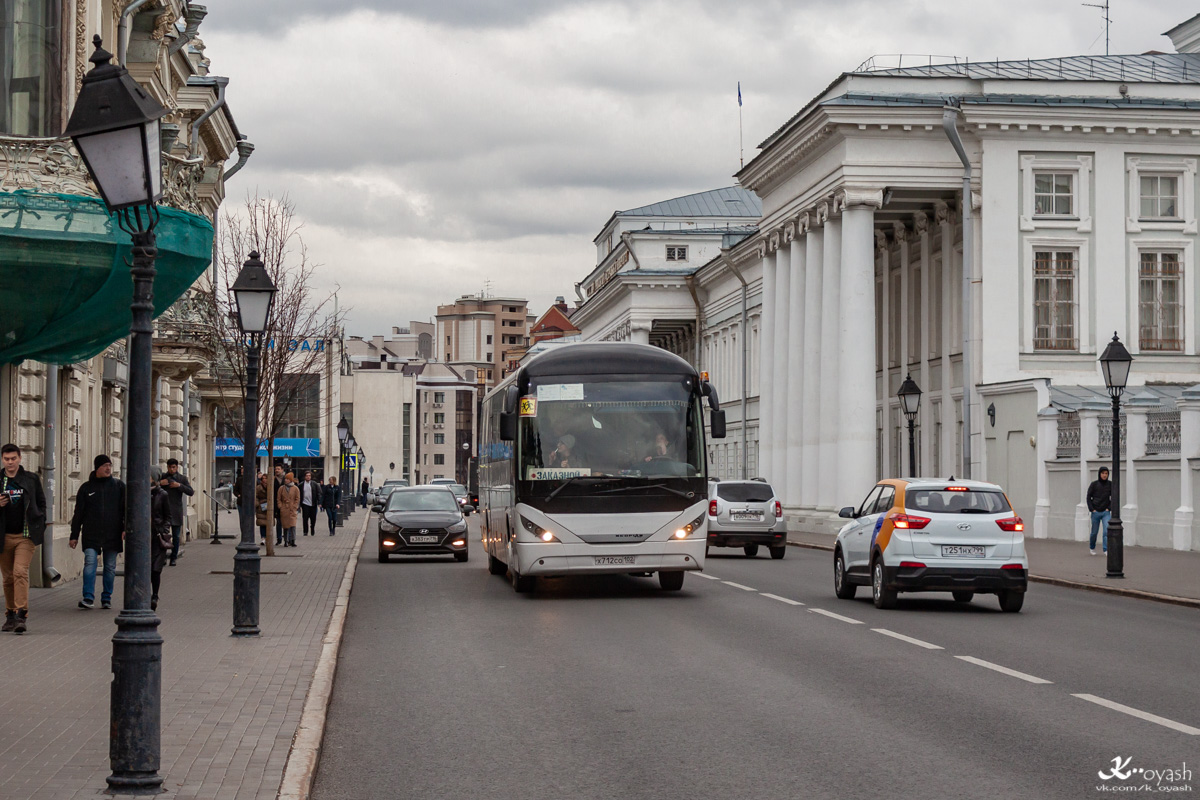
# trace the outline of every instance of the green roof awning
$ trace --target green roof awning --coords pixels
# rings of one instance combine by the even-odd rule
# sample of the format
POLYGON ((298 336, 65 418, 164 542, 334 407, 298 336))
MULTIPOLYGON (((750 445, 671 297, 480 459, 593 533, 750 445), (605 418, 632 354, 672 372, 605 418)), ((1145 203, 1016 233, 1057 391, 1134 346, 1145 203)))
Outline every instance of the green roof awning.
MULTIPOLYGON (((20 191, 0 194, 0 363, 14 363, 25 359, 64 364, 87 360, 130 332, 132 281, 129 265, 132 243, 99 199, 77 195, 46 194, 20 191)), ((158 253, 154 289, 154 313, 157 317, 183 295, 211 262, 214 231, 210 221, 202 216, 160 205, 160 219, 156 229, 158 253)))

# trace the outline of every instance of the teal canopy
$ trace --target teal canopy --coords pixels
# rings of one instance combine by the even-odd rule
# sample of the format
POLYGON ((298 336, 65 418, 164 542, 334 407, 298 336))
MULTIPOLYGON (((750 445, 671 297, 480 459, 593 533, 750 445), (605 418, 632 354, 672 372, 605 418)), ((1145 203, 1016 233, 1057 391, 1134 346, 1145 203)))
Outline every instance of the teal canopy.
MULTIPOLYGON (((64 364, 79 362, 99 354, 113 342, 128 335, 131 323, 132 280, 130 270, 131 240, 98 198, 19 191, 0 194, 0 363, 14 363, 25 359, 64 364)), ((160 205, 160 219, 156 229, 158 253, 154 286, 154 316, 158 316, 182 296, 211 263, 214 230, 208 218, 160 205)))

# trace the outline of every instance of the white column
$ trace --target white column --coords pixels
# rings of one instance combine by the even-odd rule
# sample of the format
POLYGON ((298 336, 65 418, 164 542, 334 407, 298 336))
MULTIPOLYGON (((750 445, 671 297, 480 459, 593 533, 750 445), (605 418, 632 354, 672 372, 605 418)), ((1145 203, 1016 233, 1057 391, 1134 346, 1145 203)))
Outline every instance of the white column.
MULTIPOLYGON (((1135 461, 1145 456, 1147 441, 1147 413, 1159 408, 1158 398, 1146 392, 1129 397, 1122 405, 1125 411, 1127 435, 1121 450, 1122 461, 1121 488, 1121 516, 1125 545, 1133 546, 1137 545, 1138 531, 1139 501, 1138 476, 1135 461)), ((1116 437, 1120 432, 1113 432, 1116 437)))
POLYGON ((1050 503, 1049 488, 1049 473, 1048 462, 1056 458, 1057 454, 1059 412, 1054 407, 1048 407, 1038 411, 1037 428, 1037 459, 1038 463, 1037 484, 1037 496, 1033 526, 1034 538, 1048 538, 1049 534, 1050 503))
POLYGON ((801 506, 803 461, 802 451, 805 425, 805 411, 803 396, 805 380, 804 367, 804 351, 805 347, 803 310, 805 306, 806 282, 805 238, 798 235, 792 239, 790 257, 791 275, 789 287, 789 323, 788 346, 786 351, 787 369, 787 400, 788 418, 786 457, 786 486, 783 497, 788 506, 797 507, 801 506))
POLYGON ((878 388, 880 411, 880 431, 881 441, 879 473, 887 477, 891 471, 890 399, 890 355, 891 339, 890 322, 892 311, 890 264, 890 246, 886 232, 877 228, 874 232, 877 250, 879 254, 882 283, 881 319, 877 321, 881 340, 880 365, 881 377, 878 388))
POLYGON ((810 214, 810 226, 805 237, 806 286, 803 323, 804 333, 803 371, 808 378, 804 383, 803 392, 804 423, 802 433, 802 483, 801 504, 807 508, 815 508, 818 504, 820 464, 819 457, 819 433, 821 421, 820 409, 821 383, 820 379, 823 288, 823 229, 817 222, 815 214, 810 214))
POLYGON ((631 342, 649 345, 650 342, 649 337, 652 326, 651 322, 631 322, 630 329, 631 342))
MULTIPOLYGON (((912 313, 912 301, 913 291, 911 277, 911 265, 909 239, 909 232, 904 223, 898 221, 893 223, 894 238, 898 246, 898 267, 900 275, 900 295, 898 303, 898 309, 900 317, 899 334, 899 380, 910 374, 910 321, 912 313)), ((910 474, 910 466, 907 461, 907 430, 902 437, 904 441, 903 456, 900 460, 901 466, 901 474, 910 474)))
POLYGON ((759 420, 758 475, 771 480, 773 423, 772 414, 773 386, 775 371, 773 365, 775 356, 774 352, 776 259, 774 250, 769 241, 763 250, 762 287, 760 318, 760 333, 761 349, 759 365, 759 420))
POLYGON ((836 307, 840 309, 839 359, 840 363, 838 485, 838 498, 860 494, 875 482, 876 435, 874 390, 876 371, 875 359, 874 248, 874 211, 882 205, 882 191, 869 189, 853 190, 847 189, 842 224, 842 248, 839 303, 836 307))
POLYGON ((951 358, 954 298, 962 293, 956 292, 953 280, 955 259, 954 244, 955 222, 953 213, 947 204, 938 202, 935 206, 935 215, 941 237, 941 307, 939 311, 941 319, 940 355, 941 367, 941 434, 940 469, 943 477, 961 473, 956 445, 956 417, 952 392, 953 388, 951 358))
MULTIPOLYGON (((1099 417, 1104 414, 1111 415, 1111 406, 1103 401, 1093 400, 1084 402, 1078 412, 1080 424, 1080 487, 1079 502, 1076 507, 1075 524, 1075 541, 1087 541, 1090 533, 1090 514, 1087 508, 1086 495, 1089 484, 1099 476, 1091 470, 1091 463, 1098 461, 1099 417)), ((1098 540, 1102 537, 1098 531, 1098 540)))
POLYGON ((772 471, 771 480, 777 492, 783 492, 787 484, 787 446, 789 419, 788 377, 783 371, 788 359, 790 319, 791 315, 789 307, 791 275, 790 257, 791 243, 794 238, 794 225, 788 224, 781 233, 780 245, 776 255, 775 311, 774 327, 775 357, 773 364, 778 373, 773 383, 772 416, 772 471))
POLYGON ((1180 437, 1181 505, 1175 512, 1173 526, 1173 548, 1177 550, 1191 550, 1193 545, 1194 500, 1192 470, 1190 459, 1200 458, 1200 384, 1186 389, 1178 402, 1180 413, 1180 437))
MULTIPOLYGON (((930 338, 931 302, 930 276, 931 270, 931 251, 928 215, 919 211, 914 217, 914 228, 919 236, 920 280, 919 290, 921 299, 920 307, 921 313, 918 323, 920 327, 919 354, 920 363, 919 374, 919 385, 923 392, 930 392, 932 387, 929 360, 931 342, 930 338)), ((920 443, 918 458, 920 475, 931 474, 933 461, 932 443, 933 439, 932 409, 931 404, 925 403, 921 411, 919 439, 920 443)))
POLYGON ((822 303, 824 311, 821 322, 820 395, 819 400, 820 414, 818 462, 819 470, 818 509, 832 512, 839 495, 837 481, 838 440, 839 350, 840 315, 839 311, 841 250, 842 242, 840 219, 829 217, 829 204, 823 202, 818 208, 818 214, 826 217, 824 230, 823 255, 822 303))

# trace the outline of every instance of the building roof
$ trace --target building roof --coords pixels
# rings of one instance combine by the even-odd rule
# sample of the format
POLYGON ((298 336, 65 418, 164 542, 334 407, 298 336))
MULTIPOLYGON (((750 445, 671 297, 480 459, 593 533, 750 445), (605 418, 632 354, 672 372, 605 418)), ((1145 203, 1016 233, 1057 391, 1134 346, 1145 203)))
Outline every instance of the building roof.
MULTIPOLYGON (((1085 402, 1099 402, 1111 407, 1111 399, 1104 386, 1050 385, 1050 405, 1060 411, 1069 412, 1078 411, 1085 402)), ((1126 401, 1135 397, 1155 398, 1166 410, 1174 410, 1177 401, 1191 384, 1150 384, 1142 386, 1128 386, 1124 396, 1126 401)))
POLYGON ((876 69, 860 69, 848 74, 859 76, 884 76, 918 78, 938 78, 953 77, 980 80, 1084 81, 1200 84, 1200 54, 1178 53, 1137 55, 1075 56, 1046 59, 1029 59, 1009 61, 981 61, 957 60, 947 63, 876 69))
POLYGON ((622 216, 685 217, 761 217, 761 202, 755 194, 739 186, 731 186, 723 188, 687 195, 615 213, 622 216))

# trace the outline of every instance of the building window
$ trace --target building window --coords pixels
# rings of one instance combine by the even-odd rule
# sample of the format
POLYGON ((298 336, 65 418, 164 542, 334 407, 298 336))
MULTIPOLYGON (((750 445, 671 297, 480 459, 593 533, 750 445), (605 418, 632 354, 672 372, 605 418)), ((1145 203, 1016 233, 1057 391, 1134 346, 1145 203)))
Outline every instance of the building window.
POLYGON ((489 369, 488 371, 487 369, 487 376, 488 380, 492 380, 493 378, 493 370, 489 369))
POLYGON ((434 392, 434 403, 444 403, 445 399, 445 392, 434 392))
POLYGON ((1144 351, 1179 352, 1183 350, 1183 334, 1182 273, 1180 253, 1176 251, 1158 252, 1142 251, 1139 260, 1139 330, 1140 348, 1144 351))
POLYGON ((445 465, 445 458, 444 454, 440 453, 436 453, 434 456, 434 465, 445 465))
POLYGON ((445 444, 445 434, 439 433, 434 433, 434 445, 441 445, 445 444))
POLYGON ((411 415, 412 403, 404 403, 402 422, 403 426, 402 441, 402 477, 408 478, 410 470, 411 428, 411 415))
POLYGON ((1034 350, 1078 350, 1075 294, 1077 273, 1077 250, 1037 250, 1034 254, 1034 350))
POLYGON ((1034 172, 1034 216, 1073 216, 1073 195, 1074 172, 1034 172))
POLYGON ((423 444, 428 445, 428 433, 423 433, 423 444))
POLYGON ((486 344, 491 345, 493 342, 493 336, 491 335, 487 335, 486 338, 486 344))
POLYGON ((1175 219, 1180 217, 1178 205, 1178 190, 1179 180, 1177 176, 1152 175, 1141 175, 1140 180, 1140 219, 1175 219))
POLYGON ((59 0, 10 0, 0 4, 0 47, 4 52, 5 67, 0 72, 0 133, 27 137, 58 137, 63 127, 60 111, 62 96, 61 10, 63 3, 59 0))
POLYGON ((429 418, 429 416, 428 412, 424 412, 423 417, 423 424, 427 425, 429 421, 428 416, 429 418))
POLYGON ((446 344, 449 346, 451 343, 451 336, 447 334, 446 339, 446 344))
POLYGON ((666 261, 686 261, 688 257, 687 254, 687 246, 666 246, 666 261))
POLYGON ((451 361, 451 355, 448 351, 446 354, 446 359, 445 359, 447 362, 451 361))
POLYGON ((491 352, 487 352, 486 354, 485 361, 489 361, 489 362, 493 361, 493 353, 491 352))
POLYGON ((434 414, 434 424, 444 424, 445 413, 439 412, 434 414))

